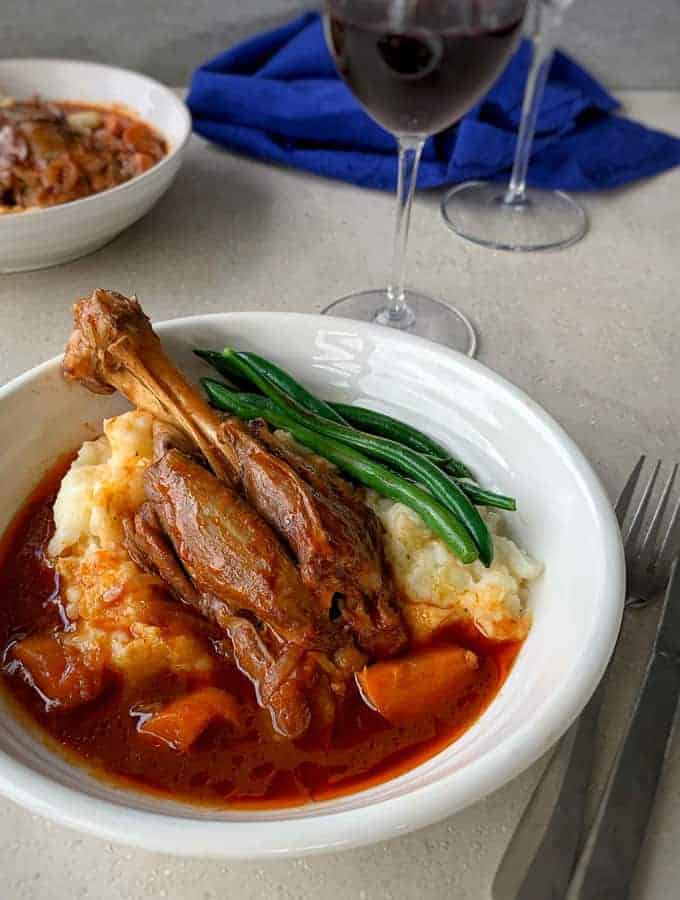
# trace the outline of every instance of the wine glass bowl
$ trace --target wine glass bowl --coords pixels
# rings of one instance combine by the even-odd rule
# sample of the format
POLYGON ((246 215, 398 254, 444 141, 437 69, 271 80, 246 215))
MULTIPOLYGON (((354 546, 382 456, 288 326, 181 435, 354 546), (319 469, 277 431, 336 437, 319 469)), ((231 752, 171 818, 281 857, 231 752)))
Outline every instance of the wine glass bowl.
POLYGON ((490 86, 502 69, 517 39, 523 3, 512 0, 478 6, 466 0, 412 4, 374 0, 353 3, 329 0, 326 32, 329 45, 339 73, 371 117, 392 134, 425 137, 443 130, 459 119, 490 86), (515 11, 501 16, 492 10, 504 5, 515 11))
POLYGON ((339 73, 361 105, 376 122, 394 135, 398 143, 397 209, 390 281, 386 289, 360 292, 330 304, 323 312, 370 321, 419 334, 473 355, 476 344, 472 326, 462 313, 434 298, 404 288, 405 258, 410 214, 420 158, 426 138, 458 121, 486 91, 503 69, 520 36, 527 0, 433 0, 419 4, 400 0, 327 0, 325 21, 327 41, 339 73))

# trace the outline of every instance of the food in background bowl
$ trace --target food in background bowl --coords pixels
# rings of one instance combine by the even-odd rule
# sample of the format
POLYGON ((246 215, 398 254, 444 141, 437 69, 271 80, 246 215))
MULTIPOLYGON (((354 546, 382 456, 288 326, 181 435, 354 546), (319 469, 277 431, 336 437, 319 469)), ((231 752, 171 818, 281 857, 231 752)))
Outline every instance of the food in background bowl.
POLYGON ((131 113, 115 106, 103 106, 53 100, 48 102, 36 97, 26 101, 5 97, 0 99, 0 213, 9 213, 62 204, 101 192, 124 183, 148 170, 167 154, 165 139, 149 125, 131 113))
POLYGON ((11 692, 48 733, 98 773, 190 801, 230 806, 285 806, 347 793, 403 773, 449 744, 480 716, 502 685, 530 625, 522 599, 541 568, 499 533, 498 522, 477 513, 465 494, 508 506, 512 502, 443 472, 460 465, 444 452, 433 465, 372 435, 314 414, 303 402, 325 406, 292 382, 260 379, 251 353, 230 357, 265 395, 233 390, 227 383, 205 384, 214 403, 235 404, 244 414, 223 418, 206 404, 165 355, 137 301, 98 290, 75 306, 76 325, 63 363, 66 376, 101 394, 119 389, 137 409, 104 421, 104 435, 83 445, 69 468, 47 478, 8 534, 0 570, 5 677, 11 692), (431 481, 429 493, 375 460, 381 451, 394 453, 393 466, 416 464, 431 481), (365 456, 351 447, 363 441, 365 456))
MULTIPOLYGON (((148 126, 154 136, 152 144, 162 140, 164 153, 149 169, 112 186, 80 196, 80 191, 107 185, 123 173, 98 172, 94 182, 62 159, 52 167, 53 183, 30 185, 24 202, 32 202, 46 186, 44 200, 52 205, 28 207, 30 214, 18 214, 23 207, 9 206, 0 217, 0 273, 24 271, 51 266, 72 260, 98 249, 148 212, 169 187, 178 171, 191 134, 191 119, 185 104, 167 87, 141 74, 95 63, 55 59, 0 59, 0 89, 3 95, 23 99, 39 96, 49 106, 51 101, 75 101, 88 107, 115 112, 148 126)), ((123 163, 128 150, 123 150, 119 167, 129 174, 140 171, 149 161, 141 158, 123 163)), ((27 147, 10 140, 12 159, 25 153, 27 147)), ((0 189, 0 202, 17 203, 10 190, 0 189)), ((94 121, 89 115, 74 119, 79 125, 94 121)), ((54 149, 61 155, 61 144, 58 138, 54 149)), ((90 159, 94 169, 98 168, 100 161, 90 159)), ((14 132, 10 129, 5 135, 9 140, 14 132)), ((5 165, 5 176, 13 177, 5 165)))

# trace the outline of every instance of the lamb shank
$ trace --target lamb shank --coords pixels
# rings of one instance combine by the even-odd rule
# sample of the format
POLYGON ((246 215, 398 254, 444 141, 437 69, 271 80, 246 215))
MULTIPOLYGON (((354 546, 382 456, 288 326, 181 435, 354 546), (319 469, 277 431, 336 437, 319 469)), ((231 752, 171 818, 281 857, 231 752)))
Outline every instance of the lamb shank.
POLYGON ((383 554, 379 522, 355 488, 322 463, 301 455, 260 421, 248 424, 220 416, 210 408, 165 355, 158 338, 136 299, 97 289, 74 305, 74 330, 67 345, 63 367, 65 376, 100 394, 119 390, 128 400, 179 431, 179 439, 159 443, 156 459, 144 476, 147 501, 126 528, 130 553, 140 564, 159 573, 175 596, 218 624, 230 640, 236 663, 254 682, 261 704, 269 709, 276 729, 291 738, 303 733, 313 717, 332 718, 332 693, 342 691, 344 681, 369 659, 387 658, 404 649, 407 637, 383 554))

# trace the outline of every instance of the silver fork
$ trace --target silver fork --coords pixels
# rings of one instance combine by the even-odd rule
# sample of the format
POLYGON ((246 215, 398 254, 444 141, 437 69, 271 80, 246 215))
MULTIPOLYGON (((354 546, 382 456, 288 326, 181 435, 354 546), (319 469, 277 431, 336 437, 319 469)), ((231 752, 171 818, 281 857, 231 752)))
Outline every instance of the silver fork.
MULTIPOLYGON (((623 529, 625 514, 619 520, 622 526, 627 572, 627 606, 642 606, 665 586, 668 580, 672 558, 677 552, 676 529, 680 515, 680 496, 674 507, 663 536, 659 539, 660 531, 679 468, 678 463, 673 466, 646 527, 643 529, 645 516, 662 466, 661 460, 657 460, 626 530, 623 529)), ((627 509, 634 495, 637 483, 645 463, 645 456, 641 456, 624 488, 617 504, 617 516, 620 503, 627 509)))
MULTIPOLYGON (((592 767, 598 719, 604 691, 605 676, 581 715, 563 738, 539 781, 502 859, 492 886, 493 900, 564 900, 582 838, 585 805, 592 767)), ((668 579, 680 511, 680 498, 674 505, 670 520, 660 540, 661 530, 678 472, 678 465, 674 465, 647 522, 646 516, 662 466, 659 460, 645 481, 636 504, 632 504, 639 487, 646 460, 643 455, 636 464, 617 501, 616 512, 622 531, 626 556, 628 587, 626 609, 643 606, 662 589, 668 579)))

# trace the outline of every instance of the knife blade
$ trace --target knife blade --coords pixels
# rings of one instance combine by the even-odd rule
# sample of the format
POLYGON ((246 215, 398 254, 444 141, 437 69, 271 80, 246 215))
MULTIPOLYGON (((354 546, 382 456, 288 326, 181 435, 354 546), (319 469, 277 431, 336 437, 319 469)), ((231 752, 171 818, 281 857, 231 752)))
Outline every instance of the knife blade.
POLYGON ((593 825, 575 869, 566 900, 624 900, 628 897, 635 867, 645 834, 672 731, 680 688, 680 563, 676 559, 672 568, 654 645, 641 688, 599 805, 593 825))

